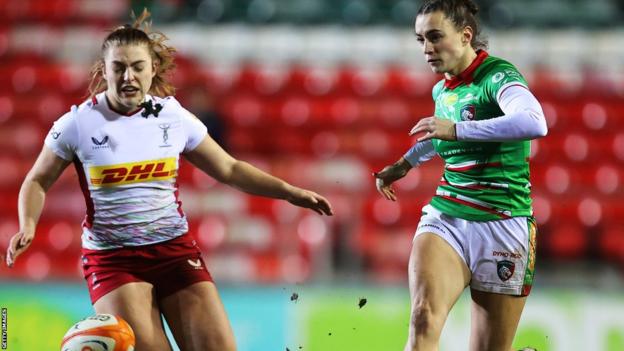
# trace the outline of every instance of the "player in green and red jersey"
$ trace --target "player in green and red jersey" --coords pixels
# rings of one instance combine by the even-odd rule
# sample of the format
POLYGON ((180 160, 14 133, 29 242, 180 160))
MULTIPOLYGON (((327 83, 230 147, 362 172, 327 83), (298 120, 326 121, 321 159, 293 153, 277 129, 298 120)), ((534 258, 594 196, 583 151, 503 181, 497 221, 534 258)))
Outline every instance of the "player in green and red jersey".
POLYGON ((445 162, 445 170, 434 197, 425 208, 414 238, 409 267, 410 292, 412 302, 409 335, 405 350, 437 350, 441 332, 448 313, 466 286, 470 286, 472 299, 470 351, 492 350, 506 351, 510 349, 523 308, 533 280, 536 229, 531 206, 528 157, 530 150, 529 140, 547 135, 547 127, 541 106, 528 89, 526 81, 513 65, 506 61, 489 55, 485 50, 486 44, 479 40, 479 27, 476 19, 477 7, 471 0, 427 0, 416 15, 415 31, 417 39, 422 45, 425 57, 434 72, 444 74, 444 78, 432 89, 436 115, 419 120, 409 134, 421 135, 417 143, 398 161, 376 174, 378 191, 387 199, 396 201, 396 195, 391 185, 414 167, 438 154, 445 162))

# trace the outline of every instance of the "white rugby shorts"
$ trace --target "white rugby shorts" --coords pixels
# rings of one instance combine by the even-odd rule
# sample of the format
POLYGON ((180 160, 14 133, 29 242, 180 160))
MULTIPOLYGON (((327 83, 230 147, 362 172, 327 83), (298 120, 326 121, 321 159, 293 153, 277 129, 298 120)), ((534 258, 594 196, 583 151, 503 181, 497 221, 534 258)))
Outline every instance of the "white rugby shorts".
POLYGON ((536 225, 533 217, 515 217, 507 219, 488 221, 471 221, 444 214, 430 205, 426 205, 423 209, 423 213, 416 232, 415 237, 424 233, 433 233, 443 238, 459 255, 464 261, 472 273, 470 288, 481 291, 521 296, 527 296, 530 292, 533 281, 534 272, 536 241, 536 225))

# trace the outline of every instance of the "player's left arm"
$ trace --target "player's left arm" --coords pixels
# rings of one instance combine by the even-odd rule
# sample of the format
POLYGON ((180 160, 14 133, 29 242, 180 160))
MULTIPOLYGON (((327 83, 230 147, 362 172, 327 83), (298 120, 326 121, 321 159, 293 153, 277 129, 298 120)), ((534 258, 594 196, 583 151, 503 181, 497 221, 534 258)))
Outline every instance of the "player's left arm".
POLYGON ((496 142, 530 140, 546 136, 548 130, 546 120, 541 106, 535 97, 525 85, 511 83, 502 87, 497 95, 497 102, 505 115, 487 120, 473 121, 463 121, 455 124, 456 139, 462 141, 491 141, 496 142))
POLYGON ((206 135, 198 146, 184 154, 187 159, 197 167, 220 182, 230 185, 250 194, 286 200, 294 205, 311 209, 320 214, 332 215, 333 211, 329 201, 322 196, 312 191, 296 187, 245 162, 234 158, 219 146, 210 136, 206 135))
POLYGON ((434 116, 421 119, 410 131, 410 135, 426 133, 417 140, 422 141, 432 139, 438 139, 452 141, 482 141, 499 142, 529 140, 546 136, 548 130, 546 120, 541 106, 536 98, 523 84, 510 84, 501 88, 500 92, 497 96, 497 102, 505 115, 485 120, 454 122, 448 119, 444 119, 434 116))

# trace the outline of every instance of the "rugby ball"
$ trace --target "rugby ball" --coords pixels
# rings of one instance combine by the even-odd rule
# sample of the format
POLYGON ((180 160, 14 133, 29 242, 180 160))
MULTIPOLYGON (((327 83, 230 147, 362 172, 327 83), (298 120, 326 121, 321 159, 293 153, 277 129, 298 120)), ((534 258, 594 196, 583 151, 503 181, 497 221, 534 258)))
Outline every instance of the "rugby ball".
POLYGON ((129 324, 121 317, 109 314, 97 314, 88 317, 76 323, 68 330, 63 339, 61 345, 61 351, 134 351, 135 343, 135 336, 133 331, 129 324))

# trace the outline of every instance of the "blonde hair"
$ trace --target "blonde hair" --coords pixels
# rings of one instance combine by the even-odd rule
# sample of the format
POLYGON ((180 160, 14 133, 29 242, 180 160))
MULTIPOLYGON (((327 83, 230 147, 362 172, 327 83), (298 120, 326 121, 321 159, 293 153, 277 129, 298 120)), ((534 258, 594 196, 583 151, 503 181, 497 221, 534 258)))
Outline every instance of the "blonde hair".
POLYGON ((152 80, 152 84, 148 93, 160 97, 170 96, 175 94, 175 88, 167 79, 169 75, 175 67, 174 56, 176 49, 163 43, 168 39, 162 32, 151 30, 151 21, 146 20, 152 15, 145 8, 138 18, 132 11, 131 18, 134 20, 132 24, 127 24, 116 28, 107 36, 102 45, 101 50, 101 57, 92 65, 90 73, 90 80, 88 88, 88 93, 91 98, 97 94, 107 89, 107 83, 103 76, 105 64, 104 57, 108 48, 115 45, 147 45, 152 59, 156 64, 156 73, 152 80))

